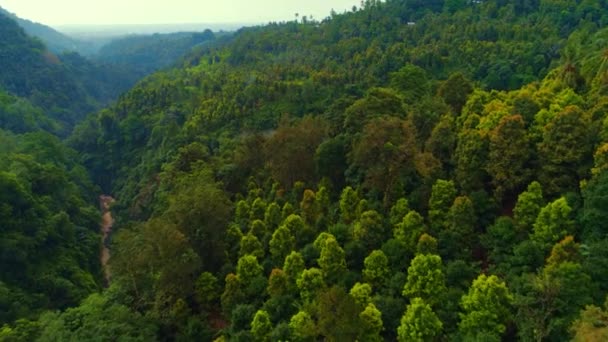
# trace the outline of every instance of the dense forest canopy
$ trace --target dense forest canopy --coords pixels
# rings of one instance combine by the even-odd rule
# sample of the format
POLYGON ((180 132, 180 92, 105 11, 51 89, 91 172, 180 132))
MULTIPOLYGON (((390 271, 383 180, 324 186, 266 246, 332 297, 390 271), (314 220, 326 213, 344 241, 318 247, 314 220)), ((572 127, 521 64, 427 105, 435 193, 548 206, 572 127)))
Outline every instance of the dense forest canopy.
MULTIPOLYGON (((293 21, 241 29, 232 36, 200 46, 183 57, 179 66, 149 76, 119 98, 118 102, 79 122, 65 144, 45 133, 24 133, 57 125, 34 105, 1 135, 0 202, 2 251, 38 251, 2 253, 0 286, 1 340, 71 340, 390 341, 604 341, 608 335, 608 236, 608 78, 606 46, 608 15, 605 1, 368 1, 346 13, 333 13, 321 21, 302 16, 293 21), (94 183, 118 200, 112 209, 117 221, 111 245, 112 284, 102 291, 94 211, 94 183)), ((0 109, 9 108, 20 99, 0 92, 0 109)), ((34 40, 27 45, 34 56, 41 47, 34 40)))

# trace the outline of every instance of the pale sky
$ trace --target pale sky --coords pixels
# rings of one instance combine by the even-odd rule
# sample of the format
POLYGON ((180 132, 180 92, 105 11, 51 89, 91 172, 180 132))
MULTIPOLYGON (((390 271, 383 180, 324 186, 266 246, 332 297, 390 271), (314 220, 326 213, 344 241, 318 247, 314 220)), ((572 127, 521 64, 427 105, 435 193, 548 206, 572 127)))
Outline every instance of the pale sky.
POLYGON ((22 18, 52 26, 71 25, 157 24, 198 23, 266 23, 270 21, 282 21, 294 19, 295 13, 311 16, 320 20, 328 16, 332 9, 339 13, 351 9, 353 5, 359 6, 361 0, 203 0, 49 0, 0 0, 0 6, 22 18))

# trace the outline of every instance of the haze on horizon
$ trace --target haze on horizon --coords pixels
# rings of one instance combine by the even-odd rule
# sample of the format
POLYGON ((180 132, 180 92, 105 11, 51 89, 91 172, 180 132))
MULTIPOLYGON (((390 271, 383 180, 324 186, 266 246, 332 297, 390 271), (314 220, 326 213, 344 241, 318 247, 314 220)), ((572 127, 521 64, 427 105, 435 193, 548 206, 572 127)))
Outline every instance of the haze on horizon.
POLYGON ((0 0, 0 6, 22 18, 52 26, 91 25, 146 25, 169 24, 202 23, 266 23, 272 21, 284 21, 294 19, 295 13, 305 16, 312 16, 319 20, 327 17, 332 9, 340 13, 360 4, 360 0, 310 0, 306 1, 286 0, 185 0, 160 1, 138 0, 107 0, 103 1, 79 0, 59 0, 51 1, 29 0, 0 0))

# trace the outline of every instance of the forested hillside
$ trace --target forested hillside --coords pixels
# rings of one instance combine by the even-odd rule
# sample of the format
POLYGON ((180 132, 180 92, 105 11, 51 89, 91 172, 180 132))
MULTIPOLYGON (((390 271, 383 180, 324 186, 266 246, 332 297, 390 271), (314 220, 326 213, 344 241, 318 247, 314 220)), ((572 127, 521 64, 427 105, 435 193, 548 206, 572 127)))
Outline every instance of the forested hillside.
MULTIPOLYGON (((156 73, 119 98, 118 102, 81 122, 67 141, 100 187, 118 200, 111 210, 118 219, 111 247, 111 286, 64 311, 13 311, 2 320, 0 339, 55 341, 59 340, 376 341, 604 341, 608 336, 608 134, 607 5, 604 0, 574 1, 367 1, 359 8, 318 21, 303 17, 295 21, 243 29, 223 43, 204 46, 184 58, 182 67, 156 73)), ((67 300, 40 308, 63 309, 95 290, 91 283, 70 281, 78 291, 67 300)), ((0 303, 21 304, 9 282, 0 303)), ((22 137, 8 136, 18 157, 22 137)), ((5 198, 3 208, 20 208, 5 198)), ((60 168, 70 170, 67 160, 60 168)))
POLYGON ((215 37, 214 33, 208 29, 203 32, 183 32, 167 34, 139 35, 133 35, 116 39, 103 46, 93 57, 98 62, 115 66, 128 71, 132 76, 138 80, 158 70, 172 66, 182 57, 188 53, 197 46, 214 41, 215 37))
POLYGON ((43 41, 53 53, 58 54, 68 52, 93 53, 95 46, 91 43, 87 43, 67 36, 59 32, 48 26, 28 20, 22 19, 0 7, 0 14, 4 15, 12 19, 22 27, 27 34, 33 37, 37 37, 43 41))

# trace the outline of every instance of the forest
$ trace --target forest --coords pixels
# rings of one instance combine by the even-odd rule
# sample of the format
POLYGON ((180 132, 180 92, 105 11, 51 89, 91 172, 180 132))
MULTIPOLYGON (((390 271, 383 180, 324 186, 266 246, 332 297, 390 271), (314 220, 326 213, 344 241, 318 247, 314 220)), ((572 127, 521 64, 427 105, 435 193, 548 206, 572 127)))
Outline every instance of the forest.
MULTIPOLYGON (((12 23, 0 21, 0 30, 13 30, 22 42, 0 45, 0 230, 0 341, 608 341, 608 4, 603 0, 444 0, 366 0, 356 7, 321 20, 299 15, 293 20, 246 28, 214 40, 211 32, 181 38, 205 43, 184 51, 177 63, 144 78, 105 107, 67 121, 25 90, 16 71, 5 68, 3 58, 46 56, 43 42, 29 38, 12 23), (111 210, 116 220, 109 246, 111 281, 106 285, 99 259, 100 243, 98 197, 102 193, 116 198, 111 210)), ((126 60, 137 61, 138 46, 125 40, 126 60)), ((30 71, 34 76, 49 66, 32 63, 30 71)), ((51 85, 54 97, 63 91, 51 85)), ((67 107, 85 105, 76 99, 67 107)))

